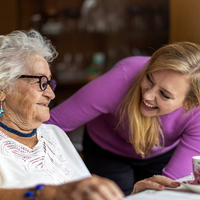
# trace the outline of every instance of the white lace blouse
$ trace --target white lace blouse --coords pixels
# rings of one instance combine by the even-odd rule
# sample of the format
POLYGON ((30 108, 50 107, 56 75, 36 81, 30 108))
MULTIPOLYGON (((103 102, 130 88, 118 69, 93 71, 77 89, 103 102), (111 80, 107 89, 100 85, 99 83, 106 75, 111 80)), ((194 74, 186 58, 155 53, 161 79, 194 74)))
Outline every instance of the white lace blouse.
POLYGON ((26 146, 9 137, 0 131, 0 188, 16 188, 31 187, 41 183, 46 184, 60 184, 71 181, 80 179, 91 176, 88 170, 74 147, 65 132, 61 130, 61 129, 54 125, 48 125, 42 124, 37 131, 37 136, 38 142, 32 149, 26 146))

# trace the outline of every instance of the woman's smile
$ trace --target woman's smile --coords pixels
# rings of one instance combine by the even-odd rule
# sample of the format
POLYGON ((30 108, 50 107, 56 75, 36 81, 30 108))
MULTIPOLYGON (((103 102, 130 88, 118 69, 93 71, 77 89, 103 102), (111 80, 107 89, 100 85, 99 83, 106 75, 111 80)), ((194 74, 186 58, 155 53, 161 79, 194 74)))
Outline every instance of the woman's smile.
POLYGON ((41 106, 48 107, 49 103, 36 103, 41 106))
POLYGON ((149 110, 154 110, 158 108, 158 107, 155 106, 146 102, 144 98, 143 100, 143 104, 148 110, 151 109, 149 110))
POLYGON ((160 70, 144 76, 141 82, 141 91, 143 100, 141 102, 140 106, 140 110, 141 114, 147 117, 158 116, 166 114, 178 109, 183 106, 184 101, 187 93, 189 89, 189 85, 187 79, 187 77, 180 74, 171 70, 160 70))

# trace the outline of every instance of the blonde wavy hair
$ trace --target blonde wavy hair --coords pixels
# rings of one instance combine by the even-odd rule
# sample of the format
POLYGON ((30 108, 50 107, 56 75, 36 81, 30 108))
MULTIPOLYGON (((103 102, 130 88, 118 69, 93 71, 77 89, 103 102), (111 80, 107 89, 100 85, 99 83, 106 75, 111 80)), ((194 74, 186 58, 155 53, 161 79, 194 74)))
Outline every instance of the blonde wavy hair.
POLYGON ((146 117, 141 114, 140 110, 140 106, 142 99, 140 84, 142 79, 146 74, 155 72, 156 71, 165 70, 169 69, 188 77, 190 88, 185 98, 183 108, 183 112, 186 113, 195 107, 199 107, 200 103, 200 45, 188 42, 176 42, 178 43, 169 44, 162 47, 155 52, 147 63, 145 68, 140 73, 118 108, 120 111, 120 123, 125 124, 125 119, 129 120, 128 121, 129 136, 130 142, 134 147, 136 152, 142 156, 148 155, 154 146, 161 146, 161 143, 164 144, 164 137, 160 125, 159 117, 146 117), (162 138, 162 142, 160 142, 160 135, 162 138))

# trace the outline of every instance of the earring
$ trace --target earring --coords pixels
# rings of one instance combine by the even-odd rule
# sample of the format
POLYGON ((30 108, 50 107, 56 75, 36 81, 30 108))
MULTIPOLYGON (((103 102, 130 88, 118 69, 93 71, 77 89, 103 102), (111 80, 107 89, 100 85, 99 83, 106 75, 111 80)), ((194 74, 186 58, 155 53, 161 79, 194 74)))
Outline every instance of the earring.
POLYGON ((0 108, 0 116, 3 116, 4 115, 4 111, 2 107, 2 100, 0 103, 1 103, 0 108))

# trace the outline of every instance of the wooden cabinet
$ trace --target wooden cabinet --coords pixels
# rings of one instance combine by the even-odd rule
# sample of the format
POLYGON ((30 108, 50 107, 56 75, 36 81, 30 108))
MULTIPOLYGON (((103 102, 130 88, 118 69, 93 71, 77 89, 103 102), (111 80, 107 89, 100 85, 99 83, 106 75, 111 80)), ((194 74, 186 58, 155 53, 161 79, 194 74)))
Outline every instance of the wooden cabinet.
POLYGON ((18 1, 16 0, 8 0, 10 1, 1 0, 0 3, 0 34, 6 34, 10 32, 15 29, 18 29, 19 27, 19 16, 18 1))
POLYGON ((185 0, 171 0, 170 3, 170 42, 183 41, 188 41, 200 44, 200 28, 199 24, 200 18, 200 1, 198 0, 189 0, 191 1, 185 0))
POLYGON ((18 0, 16 9, 18 22, 15 29, 28 29, 33 28, 38 30, 44 35, 50 38, 59 53, 59 55, 52 65, 52 69, 53 77, 57 79, 58 83, 56 91, 56 97, 52 104, 54 106, 60 103, 71 95, 89 81, 110 69, 116 62, 125 57, 133 55, 151 55, 157 49, 164 44, 168 43, 169 35, 169 0, 147 0, 143 1, 139 0, 84 0, 74 0, 70 1, 64 0, 18 0))

